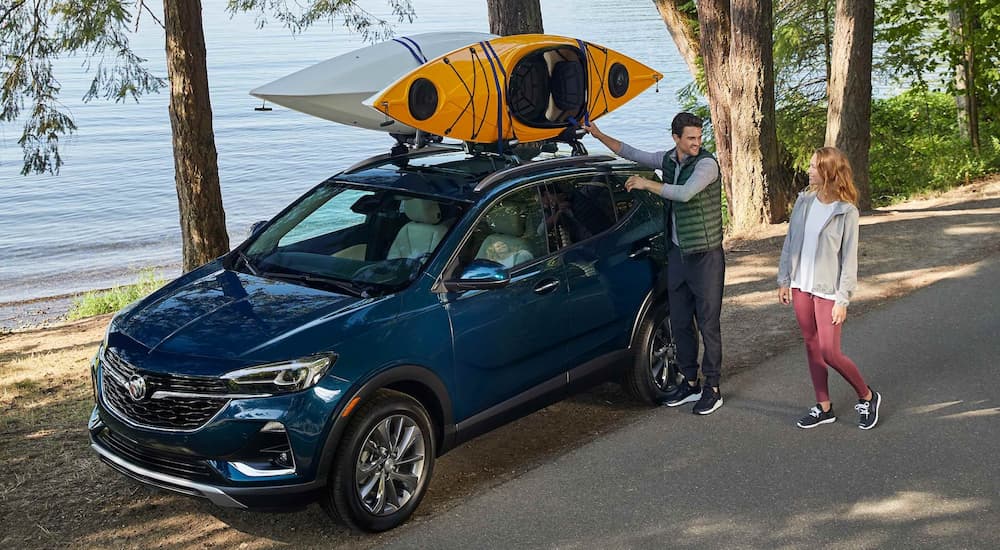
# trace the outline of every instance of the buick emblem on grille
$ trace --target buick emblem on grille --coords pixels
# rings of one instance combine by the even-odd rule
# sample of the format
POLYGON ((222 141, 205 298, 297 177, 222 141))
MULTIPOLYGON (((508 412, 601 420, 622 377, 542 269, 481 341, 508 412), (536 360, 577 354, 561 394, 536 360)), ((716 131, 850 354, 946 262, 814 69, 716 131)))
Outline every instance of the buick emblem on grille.
POLYGON ((126 387, 131 398, 135 401, 140 401, 145 397, 147 388, 145 379, 141 376, 137 375, 133 375, 127 382, 126 387))

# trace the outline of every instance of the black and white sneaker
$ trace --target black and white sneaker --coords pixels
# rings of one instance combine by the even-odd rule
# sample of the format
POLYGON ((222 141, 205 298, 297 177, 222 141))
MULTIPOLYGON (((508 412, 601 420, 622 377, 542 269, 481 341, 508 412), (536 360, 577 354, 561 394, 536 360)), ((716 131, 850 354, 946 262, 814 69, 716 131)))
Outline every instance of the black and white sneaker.
POLYGON ((859 400, 855 408, 859 414, 858 426, 860 429, 867 430, 874 428, 879 420, 879 410, 882 403, 882 398, 879 392, 874 390, 869 387, 873 397, 869 400, 859 400))
POLYGON ((693 413, 700 415, 707 415, 712 413, 719 409, 723 404, 723 399, 720 391, 709 386, 705 386, 698 401, 693 408, 693 413))
POLYGON ((828 411, 823 411, 820 405, 818 404, 809 410, 808 414, 797 421, 796 425, 800 428, 807 429, 816 427, 822 424, 832 423, 836 421, 836 417, 831 406, 828 411))
POLYGON ((685 380, 677 384, 677 389, 663 404, 669 407, 676 407, 681 405, 699 400, 702 396, 702 392, 700 384, 692 386, 685 380))

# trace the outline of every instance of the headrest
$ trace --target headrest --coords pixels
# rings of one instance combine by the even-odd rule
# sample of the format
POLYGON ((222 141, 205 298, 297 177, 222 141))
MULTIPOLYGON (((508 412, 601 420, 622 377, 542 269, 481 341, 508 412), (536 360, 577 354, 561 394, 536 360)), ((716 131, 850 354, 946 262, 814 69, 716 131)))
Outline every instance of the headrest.
POLYGON ((513 208, 502 206, 494 209, 486 215, 487 220, 494 232, 516 237, 520 237, 524 234, 525 228, 525 222, 524 218, 519 211, 513 208))
POLYGON ((412 198, 403 200, 403 210, 405 214, 410 220, 421 223, 430 224, 436 224, 441 221, 442 215, 438 203, 433 201, 423 199, 412 198))

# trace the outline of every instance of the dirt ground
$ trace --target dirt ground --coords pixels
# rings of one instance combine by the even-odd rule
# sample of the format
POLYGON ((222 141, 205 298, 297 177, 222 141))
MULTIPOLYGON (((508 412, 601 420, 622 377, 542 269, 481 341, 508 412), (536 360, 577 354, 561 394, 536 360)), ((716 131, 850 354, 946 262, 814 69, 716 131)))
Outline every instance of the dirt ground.
MULTIPOLYGON (((8 333, 0 337, 0 548, 274 548, 369 548, 406 533, 407 525, 384 535, 358 537, 332 524, 317 505, 282 514, 232 511, 211 506, 206 502, 151 490, 130 481, 100 463, 88 446, 85 425, 93 404, 87 367, 110 317, 106 316, 74 323, 8 333)), ((1000 177, 996 176, 929 198, 880 209, 861 217, 860 289, 851 305, 846 331, 852 318, 935 281, 959 275, 983 258, 1000 253, 1000 177)), ((410 524, 428 521, 471 495, 488 491, 579 445, 640 418, 648 409, 630 402, 615 384, 605 384, 463 445, 439 460, 428 495, 410 524)), ((787 226, 777 224, 750 238, 728 239, 726 287, 722 321, 726 372, 750 368, 800 341, 791 309, 776 304, 775 267, 787 226)), ((668 428, 654 436, 669 439, 668 428)))

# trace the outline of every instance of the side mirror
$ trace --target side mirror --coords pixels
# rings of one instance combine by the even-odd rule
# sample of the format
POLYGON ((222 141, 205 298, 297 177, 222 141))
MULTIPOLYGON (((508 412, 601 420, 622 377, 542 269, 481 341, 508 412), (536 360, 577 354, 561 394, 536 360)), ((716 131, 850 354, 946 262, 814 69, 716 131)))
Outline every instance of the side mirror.
POLYGON ((259 232, 259 231, 267 222, 267 220, 261 220, 255 222, 251 224, 249 231, 249 236, 252 236, 259 232))
POLYGON ((461 270, 458 277, 444 282, 445 288, 452 292, 458 292, 472 290, 484 290, 502 288, 510 284, 510 274, 507 268, 501 264, 490 260, 477 259, 461 270))

